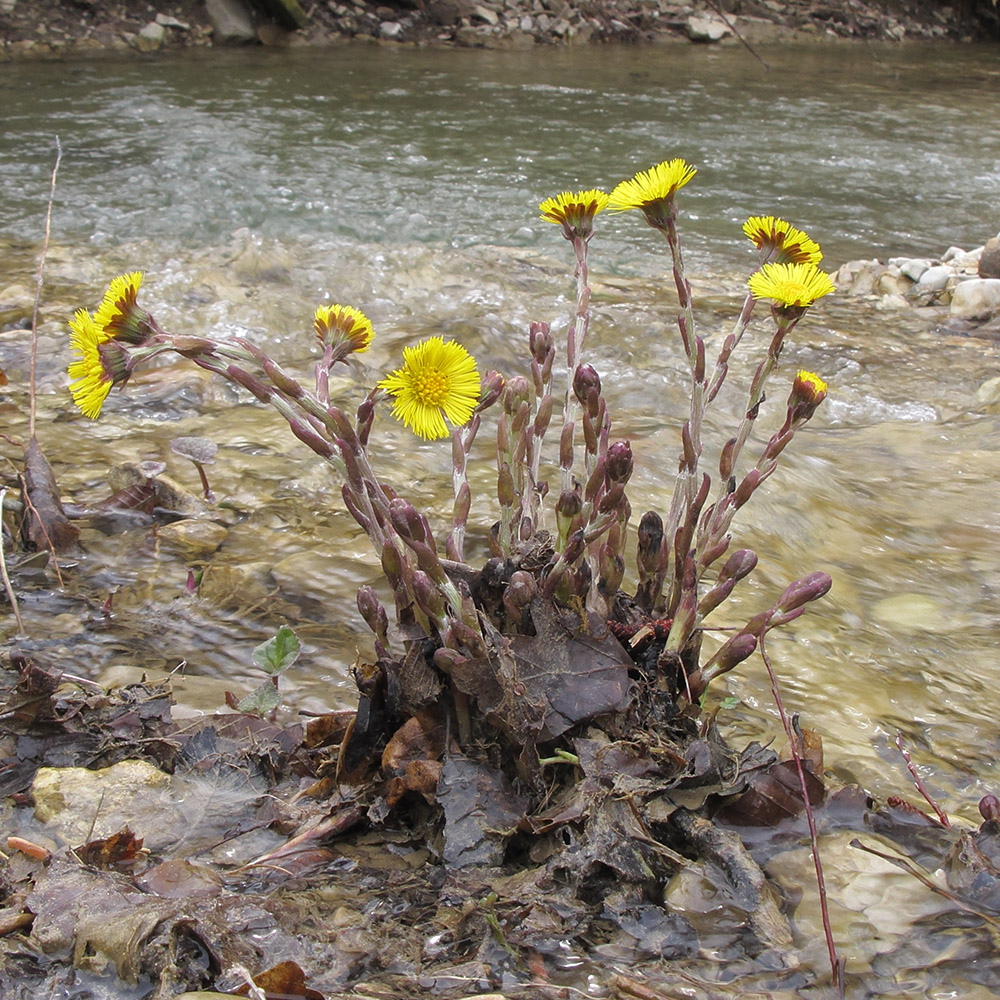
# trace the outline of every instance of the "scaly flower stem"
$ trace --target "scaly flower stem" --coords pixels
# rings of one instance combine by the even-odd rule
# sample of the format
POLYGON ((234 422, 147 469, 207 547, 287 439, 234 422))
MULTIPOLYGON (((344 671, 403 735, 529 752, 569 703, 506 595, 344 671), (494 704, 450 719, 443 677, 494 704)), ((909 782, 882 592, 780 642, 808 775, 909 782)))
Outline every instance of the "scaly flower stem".
POLYGON ((748 326, 757 300, 752 293, 748 292, 734 327, 724 342, 716 363, 714 371, 706 392, 706 404, 711 403, 719 392, 728 372, 728 360, 740 342, 748 326))
MULTIPOLYGON (((667 239, 673 261, 673 273, 681 314, 677 319, 691 374, 690 406, 688 422, 683 430, 683 451, 673 499, 666 526, 666 537, 671 548, 682 523, 689 518, 699 492, 698 465, 702 449, 701 431, 706 404, 705 359, 703 341, 697 336, 692 307, 691 289, 685 273, 682 252, 677 231, 675 210, 670 210, 661 229, 667 239)), ((676 552, 673 559, 673 583, 670 589, 672 605, 676 605, 682 596, 686 552, 676 552)), ((693 598, 696 605, 696 595, 689 595, 689 600, 693 598)))
MULTIPOLYGON (((591 292, 589 285, 588 240, 575 235, 572 240, 576 260, 577 298, 575 312, 571 320, 567 336, 567 380, 563 416, 563 428, 575 424, 579 418, 579 408, 573 393, 573 383, 589 324, 589 304, 591 292)), ((573 477, 572 463, 569 467, 561 462, 561 491, 571 490, 573 477)), ((572 432, 569 433, 569 447, 572 454, 572 432)))

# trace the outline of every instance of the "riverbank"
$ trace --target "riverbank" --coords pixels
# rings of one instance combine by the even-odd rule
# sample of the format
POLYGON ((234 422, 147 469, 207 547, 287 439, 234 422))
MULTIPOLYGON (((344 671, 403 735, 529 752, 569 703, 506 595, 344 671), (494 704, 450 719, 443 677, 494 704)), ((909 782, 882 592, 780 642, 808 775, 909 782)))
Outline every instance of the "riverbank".
POLYGON ((853 0, 724 0, 720 5, 699 0, 493 0, 331 0, 301 7, 293 0, 181 0, 156 6, 140 0, 99 3, 87 0, 0 0, 0 60, 51 58, 102 51, 149 53, 163 49, 244 44, 320 46, 356 42, 495 48, 523 48, 611 41, 729 44, 850 38, 871 40, 940 39, 967 41, 1000 36, 996 9, 986 4, 952 8, 924 0, 895 0, 879 3, 853 0))

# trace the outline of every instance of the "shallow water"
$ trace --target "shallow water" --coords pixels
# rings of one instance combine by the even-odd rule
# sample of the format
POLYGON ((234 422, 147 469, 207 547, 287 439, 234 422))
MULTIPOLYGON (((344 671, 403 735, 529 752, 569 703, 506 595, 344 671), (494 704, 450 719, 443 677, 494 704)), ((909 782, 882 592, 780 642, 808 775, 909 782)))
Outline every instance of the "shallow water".
MULTIPOLYGON (((66 319, 78 305, 95 307, 109 278, 127 267, 147 270, 142 299, 169 330, 251 336, 307 381, 312 361, 310 318, 319 301, 354 302, 374 320, 377 342, 333 391, 348 405, 418 337, 437 332, 461 339, 485 366, 511 371, 533 319, 564 329, 573 287, 570 254, 554 228, 535 219, 538 199, 567 187, 607 185, 666 156, 682 155, 700 168, 683 195, 681 230, 709 355, 738 312, 750 253, 738 230, 745 215, 775 211, 804 227, 823 244, 831 268, 848 259, 971 248, 988 238, 982 215, 1000 183, 1000 137, 982 127, 1000 82, 994 51, 959 49, 837 47, 765 52, 770 72, 740 50, 606 49, 531 54, 336 49, 325 52, 218 53, 120 63, 0 67, 6 142, 0 152, 0 196, 5 206, 0 286, 32 286, 55 132, 64 146, 42 308, 39 433, 66 498, 86 508, 109 496, 108 465, 158 458, 187 490, 199 491, 196 470, 169 450, 173 436, 204 434, 220 445, 209 474, 219 505, 205 516, 225 528, 219 548, 186 548, 166 530, 85 518, 79 553, 62 561, 63 589, 52 572, 17 575, 29 652, 87 678, 124 665, 214 680, 184 696, 188 710, 217 708, 226 689, 243 693, 258 683, 250 651, 287 620, 304 640, 306 654, 287 679, 287 713, 353 704, 349 667, 370 642, 353 602, 358 585, 378 580, 367 540, 342 509, 335 480, 271 413, 182 363, 154 370, 111 398, 97 424, 74 415, 65 389, 66 319), (207 571, 198 597, 186 593, 188 569, 207 571)), ((817 305, 787 344, 773 390, 775 401, 798 366, 823 374, 831 395, 737 524, 736 543, 758 550, 762 564, 719 621, 738 625, 804 572, 823 568, 835 578, 830 596, 768 642, 789 708, 824 736, 828 767, 877 795, 914 794, 894 741, 898 729, 945 810, 973 824, 979 797, 998 788, 997 594, 1000 590, 999 416, 976 410, 972 394, 999 369, 996 339, 945 330, 941 313, 880 311, 870 303, 831 297, 817 305)), ((602 373, 618 436, 629 437, 638 461, 631 494, 635 522, 646 507, 666 508, 684 400, 685 372, 665 284, 666 255, 650 230, 630 215, 603 217, 591 250, 594 316, 586 351, 602 373)), ((451 513, 448 445, 417 443, 384 412, 376 426, 379 465, 441 524, 451 513)), ((763 667, 754 659, 711 690, 741 700, 720 716, 734 740, 780 732, 763 667)), ((731 429, 769 324, 757 321, 711 417, 705 468, 731 429)), ((0 333, 9 387, 0 398, 4 434, 25 437, 26 334, 0 333)), ((481 554, 492 511, 488 428, 482 431, 475 469, 470 555, 481 554)), ((777 401, 763 412, 754 440, 762 444, 784 414, 777 401)))

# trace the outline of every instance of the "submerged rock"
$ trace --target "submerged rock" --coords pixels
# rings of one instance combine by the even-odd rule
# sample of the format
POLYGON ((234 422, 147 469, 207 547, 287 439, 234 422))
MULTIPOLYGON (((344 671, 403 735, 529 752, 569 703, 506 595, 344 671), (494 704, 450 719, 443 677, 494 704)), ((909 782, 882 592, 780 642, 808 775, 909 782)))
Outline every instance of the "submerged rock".
POLYGON ((79 844, 93 837, 106 837, 117 832, 134 817, 133 801, 143 793, 165 789, 171 778, 151 763, 140 760, 127 760, 99 770, 76 767, 63 768, 45 767, 39 769, 31 786, 36 819, 45 824, 49 835, 68 844, 79 844))

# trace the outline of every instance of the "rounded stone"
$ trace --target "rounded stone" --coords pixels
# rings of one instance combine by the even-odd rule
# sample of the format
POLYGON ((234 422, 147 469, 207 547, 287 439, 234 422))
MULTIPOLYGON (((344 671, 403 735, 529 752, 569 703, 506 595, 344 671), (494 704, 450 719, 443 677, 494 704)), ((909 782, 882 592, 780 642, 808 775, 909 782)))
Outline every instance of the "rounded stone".
POLYGON ((894 595, 877 602, 871 609, 871 615, 880 625, 910 630, 940 631, 944 629, 945 621, 942 607, 930 597, 915 593, 904 593, 894 595))

